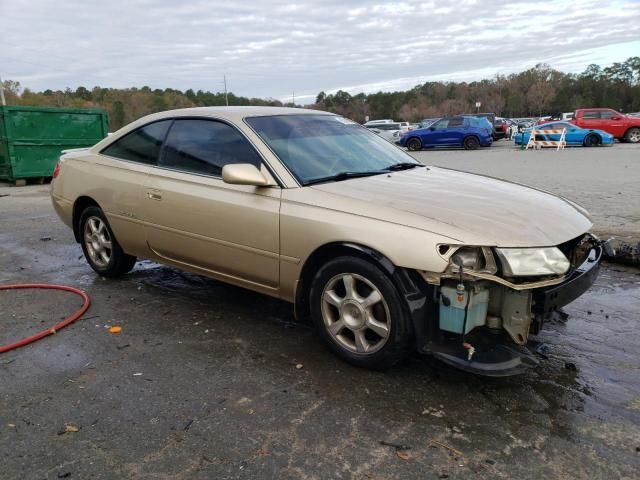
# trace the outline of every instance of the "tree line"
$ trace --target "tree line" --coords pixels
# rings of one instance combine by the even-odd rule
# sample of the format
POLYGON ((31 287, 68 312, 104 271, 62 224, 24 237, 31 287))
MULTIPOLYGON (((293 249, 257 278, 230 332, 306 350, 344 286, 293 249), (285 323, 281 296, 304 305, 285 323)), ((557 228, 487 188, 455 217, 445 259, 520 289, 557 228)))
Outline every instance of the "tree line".
POLYGON ((173 109, 206 106, 224 106, 228 100, 229 105, 246 105, 283 106, 282 102, 274 99, 249 98, 229 93, 226 97, 224 92, 195 91, 190 88, 184 92, 176 89, 152 89, 148 87, 123 89, 96 87, 90 90, 82 86, 74 90, 68 88, 64 90, 47 90, 37 93, 27 88, 23 89, 18 81, 7 80, 3 82, 7 105, 18 105, 75 108, 103 108, 109 113, 109 131, 114 131, 139 118, 152 113, 173 109))
MULTIPOLYGON (((475 111, 476 101, 481 103, 480 111, 489 111, 505 117, 526 117, 572 111, 581 107, 609 107, 624 112, 640 112, 640 57, 632 57, 623 62, 618 62, 604 68, 592 63, 580 74, 563 73, 543 63, 519 73, 473 82, 427 82, 405 91, 350 94, 341 90, 331 94, 320 92, 313 104, 306 107, 338 113, 361 123, 367 118, 391 118, 407 121, 418 121, 424 118, 458 114, 475 111)), ((90 90, 81 86, 76 89, 35 91, 21 86, 19 82, 8 80, 3 83, 8 104, 84 108, 101 107, 108 111, 111 131, 148 114, 170 109, 203 106, 225 106, 228 97, 229 105, 293 106, 274 99, 250 98, 229 93, 226 99, 224 93, 199 90, 153 89, 149 87, 120 89, 96 87, 90 90)))
POLYGON ((577 74, 563 73, 542 63, 522 72, 509 75, 498 75, 491 79, 473 82, 427 82, 407 91, 351 95, 347 92, 340 90, 332 94, 319 93, 313 107, 341 114, 357 121, 364 121, 367 116, 371 119, 388 118, 414 122, 426 118, 474 112, 476 103, 481 102, 480 111, 493 112, 500 116, 511 118, 540 116, 573 111, 577 108, 588 107, 609 107, 624 112, 640 112, 640 57, 632 57, 623 62, 615 63, 605 68, 593 64, 588 66, 584 72, 577 74))

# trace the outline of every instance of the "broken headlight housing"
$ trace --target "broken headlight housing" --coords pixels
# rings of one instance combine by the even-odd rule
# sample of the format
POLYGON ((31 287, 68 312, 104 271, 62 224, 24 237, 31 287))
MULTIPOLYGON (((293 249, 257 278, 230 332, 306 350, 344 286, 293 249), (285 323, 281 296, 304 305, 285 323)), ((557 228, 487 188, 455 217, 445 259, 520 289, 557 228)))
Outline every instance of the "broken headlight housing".
POLYGON ((462 266, 463 270, 493 274, 497 273, 497 268, 491 248, 485 247, 471 247, 465 246, 457 249, 451 256, 449 260, 451 266, 453 267, 454 271, 459 271, 459 267, 462 266))
POLYGON ((557 275, 565 274, 570 269, 570 262, 558 247, 545 247, 543 248, 496 248, 495 251, 501 262, 503 272, 506 277, 523 277, 534 276, 557 275))

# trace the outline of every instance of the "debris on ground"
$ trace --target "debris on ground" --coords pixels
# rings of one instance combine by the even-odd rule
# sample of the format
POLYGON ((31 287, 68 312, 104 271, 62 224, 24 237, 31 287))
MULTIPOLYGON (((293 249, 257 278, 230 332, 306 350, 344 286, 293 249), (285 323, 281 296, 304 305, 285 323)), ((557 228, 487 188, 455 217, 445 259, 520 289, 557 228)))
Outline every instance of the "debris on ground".
POLYGON ((394 443, 385 441, 379 441, 380 445, 391 447, 396 449, 397 450, 403 450, 401 451, 409 450, 412 448, 411 447, 407 445, 394 443))
POLYGON ((396 454, 398 457, 399 458, 403 460, 409 460, 411 457, 410 453, 408 451, 404 450, 396 450, 396 454))
POLYGON ((604 257, 611 262, 633 266, 640 266, 640 242, 633 244, 616 238, 612 238, 608 242, 604 251, 604 257))
POLYGON ((44 242, 52 240, 52 237, 48 236, 44 236, 40 238, 41 239, 39 240, 44 242))
POLYGON ((63 435, 69 433, 75 433, 79 432, 79 428, 77 425, 73 424, 66 424, 64 428, 58 432, 58 435, 63 435))
POLYGON ((302 369, 304 367, 303 364, 299 363, 297 364, 296 364, 295 368, 298 369, 302 369))
POLYGON ((428 446, 432 448, 442 447, 443 448, 453 453, 459 457, 464 457, 464 454, 460 451, 443 443, 436 440, 432 440, 429 444, 428 446))
POLYGON ((116 334, 121 333, 122 329, 120 326, 111 326, 109 329, 109 333, 116 334))

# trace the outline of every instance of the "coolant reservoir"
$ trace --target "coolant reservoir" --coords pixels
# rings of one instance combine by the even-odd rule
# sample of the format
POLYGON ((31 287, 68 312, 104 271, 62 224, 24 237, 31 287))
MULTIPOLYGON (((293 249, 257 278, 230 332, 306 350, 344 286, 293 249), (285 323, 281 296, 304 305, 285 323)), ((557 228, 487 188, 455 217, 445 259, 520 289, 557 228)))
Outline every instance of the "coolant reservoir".
POLYGON ((441 295, 439 311, 439 323, 440 329, 455 333, 462 334, 465 314, 465 307, 467 303, 467 296, 470 295, 468 307, 465 334, 472 330, 474 327, 485 325, 487 313, 489 297, 489 290, 483 290, 474 293, 473 289, 464 291, 464 295, 461 300, 457 293, 456 288, 445 286, 441 288, 441 295))

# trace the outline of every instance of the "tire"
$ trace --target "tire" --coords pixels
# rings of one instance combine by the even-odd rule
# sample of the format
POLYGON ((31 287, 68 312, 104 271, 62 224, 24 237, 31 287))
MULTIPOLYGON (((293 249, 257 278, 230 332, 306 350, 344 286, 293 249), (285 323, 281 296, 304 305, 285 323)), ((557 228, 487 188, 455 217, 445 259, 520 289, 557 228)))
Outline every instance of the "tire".
POLYGON ((418 151, 422 150, 422 144, 420 139, 415 137, 411 137, 407 142, 407 147, 409 151, 418 151))
POLYGON ((469 136, 464 139, 463 144, 464 149, 469 150, 475 150, 479 148, 480 147, 480 143, 477 137, 473 136, 469 136))
POLYGON ((121 276, 132 270, 136 262, 136 257, 124 253, 117 241, 109 224, 102 210, 94 206, 86 208, 82 213, 79 220, 80 232, 80 241, 85 258, 93 270, 101 276, 113 278, 121 276))
POLYGON ((640 141, 640 128, 630 128, 626 133, 624 138, 626 142, 633 143, 639 143, 640 141))
POLYGON ((586 147, 595 147, 600 145, 601 144, 601 140, 600 136, 594 133, 591 133, 586 136, 582 144, 586 147))
POLYGON ((344 256, 330 261, 319 270, 312 283, 310 294, 311 315, 313 323, 319 334, 330 349, 340 357, 353 365, 371 369, 387 369, 402 359, 410 352, 413 337, 408 307, 389 276, 372 263, 356 257, 344 256))

